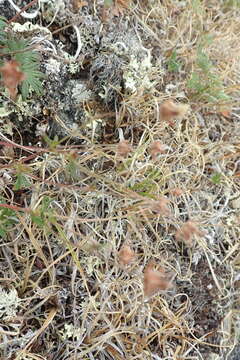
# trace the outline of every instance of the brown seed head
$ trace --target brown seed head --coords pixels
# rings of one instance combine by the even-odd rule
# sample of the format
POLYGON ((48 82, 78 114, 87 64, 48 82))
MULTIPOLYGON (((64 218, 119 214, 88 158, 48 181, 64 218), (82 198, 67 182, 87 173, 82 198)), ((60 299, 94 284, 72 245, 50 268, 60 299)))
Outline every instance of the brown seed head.
POLYGON ((125 266, 130 264, 134 259, 135 258, 135 254, 133 250, 132 250, 130 246, 126 245, 122 245, 122 246, 118 254, 119 262, 120 264, 125 266))
POLYGON ((182 195, 183 194, 183 190, 180 188, 174 188, 170 190, 170 192, 172 195, 177 197, 182 195))
POLYGON ((164 145, 158 140, 157 140, 153 142, 150 147, 149 151, 153 160, 156 160, 158 154, 162 154, 165 153, 165 145, 164 145))
POLYGON ((127 140, 123 140, 119 142, 117 148, 117 155, 123 157, 127 157, 130 152, 132 152, 132 147, 127 140))
POLYGON ((152 296, 161 290, 165 290, 169 289, 172 285, 170 281, 168 280, 166 275, 164 269, 161 268, 160 270, 154 270, 154 265, 153 263, 149 263, 146 268, 144 272, 144 293, 146 297, 148 297, 152 296))
POLYGON ((162 196, 159 200, 155 200, 151 201, 150 206, 151 210, 157 213, 158 214, 168 216, 170 215, 170 209, 168 207, 169 200, 166 198, 162 196))
POLYGON ((172 101, 172 100, 167 100, 161 104, 160 109, 160 114, 161 120, 169 122, 171 124, 173 124, 172 120, 175 118, 183 118, 187 112, 189 107, 189 105, 185 104, 177 104, 172 101))
POLYGON ((7 89, 12 99, 15 100, 15 99, 17 95, 17 88, 20 83, 25 79, 25 73, 21 72, 19 67, 20 65, 17 61, 13 60, 11 60, 7 62, 0 68, 0 71, 2 74, 3 81, 4 85, 7 89))
POLYGON ((193 239, 194 235, 201 236, 203 235, 203 232, 200 231, 197 226, 194 222, 189 220, 177 231, 175 236, 177 241, 182 241, 186 243, 186 245, 190 246, 190 248, 193 244, 193 239))

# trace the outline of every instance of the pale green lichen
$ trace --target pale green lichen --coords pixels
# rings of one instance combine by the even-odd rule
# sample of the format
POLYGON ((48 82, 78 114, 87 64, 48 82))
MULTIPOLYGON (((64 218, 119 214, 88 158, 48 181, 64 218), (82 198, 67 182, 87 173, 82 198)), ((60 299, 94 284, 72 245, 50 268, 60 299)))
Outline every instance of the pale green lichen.
POLYGON ((12 28, 14 32, 22 33, 27 32, 32 34, 33 33, 39 33, 47 35, 48 39, 50 40, 52 39, 52 35, 50 30, 47 28, 36 24, 32 24, 32 23, 28 21, 23 24, 17 23, 13 23, 12 28))
POLYGON ((60 333, 63 340, 65 340, 71 338, 78 340, 80 340, 83 335, 85 331, 80 328, 75 328, 73 324, 69 323, 71 324, 64 324, 64 328, 60 330, 60 333))
MULTIPOLYGON (((79 67, 79 63, 74 62, 70 62, 70 64, 68 66, 68 70, 70 74, 75 74, 79 71, 80 65, 79 67)), ((74 59, 72 56, 70 60, 74 60, 74 59)), ((71 56, 68 56, 68 60, 69 58, 71 56)))
POLYGON ((0 118, 2 118, 6 117, 10 114, 11 114, 12 111, 10 110, 5 109, 4 107, 0 107, 0 118))
POLYGON ((153 82, 151 81, 149 77, 149 73, 151 69, 151 55, 149 51, 146 54, 145 58, 140 62, 138 62, 137 58, 133 55, 131 55, 131 57, 130 61, 125 70, 123 74, 123 77, 126 90, 127 90, 131 93, 132 93, 136 92, 138 88, 145 89, 149 89, 153 86, 153 82))
POLYGON ((59 12, 64 12, 66 6, 64 0, 41 0, 42 4, 43 16, 46 21, 51 22, 54 15, 55 17, 56 15, 56 11, 59 12))
POLYGON ((10 320, 17 315, 18 309, 21 302, 21 299, 19 299, 16 289, 14 289, 6 290, 1 287, 0 288, 0 319, 3 321, 8 321, 10 320))
POLYGON ((100 131, 105 124, 105 121, 101 119, 93 119, 95 120, 90 119, 85 125, 87 128, 91 130, 91 140, 92 142, 94 138, 99 135, 100 131))
POLYGON ((56 73, 59 74, 61 70, 61 63, 55 59, 51 58, 46 62, 45 66, 46 68, 46 73, 49 74, 53 73, 56 74, 56 73))
POLYGON ((76 83, 72 90, 72 96, 76 104, 77 103, 78 103, 89 100, 91 98, 92 94, 92 92, 91 91, 87 89, 86 85, 82 83, 76 83))
POLYGON ((102 262, 99 257, 95 256, 88 256, 88 257, 84 259, 87 261, 82 261, 83 265, 84 263, 86 267, 86 271, 89 276, 90 276, 94 273, 95 269, 95 268, 100 267, 98 266, 102 264, 102 262))

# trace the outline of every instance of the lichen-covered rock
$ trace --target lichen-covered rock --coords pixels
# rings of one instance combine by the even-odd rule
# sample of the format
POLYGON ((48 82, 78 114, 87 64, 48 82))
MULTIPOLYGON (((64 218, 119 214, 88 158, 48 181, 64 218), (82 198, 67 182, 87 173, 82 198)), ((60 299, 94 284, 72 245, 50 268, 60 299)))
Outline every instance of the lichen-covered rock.
POLYGON ((43 82, 44 93, 42 97, 38 97, 33 93, 32 98, 19 107, 26 110, 14 112, 14 105, 6 101, 0 105, 3 114, 9 114, 9 107, 14 116, 14 123, 17 127, 24 122, 28 124, 25 129, 35 137, 36 129, 41 122, 48 123, 48 136, 52 137, 56 135, 61 138, 68 136, 80 140, 84 137, 92 138, 101 136, 102 131, 105 122, 100 118, 92 118, 92 113, 86 112, 85 105, 90 101, 94 101, 101 110, 96 113, 107 112, 119 108, 124 98, 136 92, 149 91, 153 85, 151 77, 152 68, 151 61, 151 51, 143 46, 139 36, 134 27, 134 23, 128 19, 122 20, 115 18, 110 22, 104 23, 99 12, 90 4, 77 12, 73 4, 65 0, 49 0, 41 3, 42 26, 37 25, 30 21, 26 21, 22 24, 13 24, 13 31, 30 40, 37 48, 41 57, 41 70, 45 75, 43 82), (60 31, 54 35, 56 29, 60 31))

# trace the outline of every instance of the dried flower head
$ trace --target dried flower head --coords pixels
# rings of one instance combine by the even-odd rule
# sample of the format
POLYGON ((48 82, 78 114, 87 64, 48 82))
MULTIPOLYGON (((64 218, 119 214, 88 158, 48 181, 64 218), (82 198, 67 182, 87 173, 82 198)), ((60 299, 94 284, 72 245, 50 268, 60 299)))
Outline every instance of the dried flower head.
POLYGON ((183 118, 186 114, 189 108, 189 105, 185 104, 177 104, 175 103, 171 100, 167 100, 161 104, 160 107, 160 116, 163 121, 166 121, 173 125, 173 121, 171 121, 175 118, 183 118))
POLYGON ((119 16, 123 15, 127 8, 129 7, 130 3, 131 0, 115 0, 113 9, 112 10, 114 16, 119 16))
POLYGON ((170 190, 170 194, 177 197, 182 195, 183 194, 183 190, 181 188, 175 187, 177 188, 174 188, 170 190))
POLYGON ((123 157, 127 157, 129 153, 133 151, 132 147, 127 140, 123 140, 119 142, 117 148, 117 155, 123 157))
POLYGON ((20 65, 17 61, 13 60, 11 60, 7 62, 0 68, 0 71, 2 74, 3 81, 4 85, 7 89, 12 99, 15 100, 15 99, 17 95, 17 88, 20 83, 25 79, 25 75, 24 73, 20 71, 20 65))
POLYGON ((168 206, 169 200, 165 197, 162 196, 162 197, 157 200, 154 200, 150 202, 150 209, 154 212, 161 215, 168 216, 170 215, 170 210, 168 206))
POLYGON ((187 245, 191 247, 193 244, 193 239, 194 235, 198 236, 202 236, 203 234, 204 233, 200 231, 197 226, 194 222, 189 220, 177 231, 175 237, 177 241, 183 241, 187 245))
POLYGON ((132 250, 130 246, 125 244, 124 246, 123 244, 118 254, 119 262, 120 264, 125 266, 130 264, 135 258, 135 254, 133 250, 132 250))
POLYGON ((82 9, 83 7, 88 6, 88 2, 83 0, 72 0, 72 4, 75 11, 78 11, 82 9))
POLYGON ((149 151, 153 160, 156 160, 158 154, 162 154, 165 153, 166 146, 163 144, 158 140, 157 140, 153 142, 150 147, 149 151))
POLYGON ((163 268, 156 270, 154 268, 155 264, 151 262, 147 266, 144 272, 144 294, 147 298, 148 297, 155 295, 158 291, 162 290, 166 291, 165 290, 169 289, 172 285, 167 276, 163 268))

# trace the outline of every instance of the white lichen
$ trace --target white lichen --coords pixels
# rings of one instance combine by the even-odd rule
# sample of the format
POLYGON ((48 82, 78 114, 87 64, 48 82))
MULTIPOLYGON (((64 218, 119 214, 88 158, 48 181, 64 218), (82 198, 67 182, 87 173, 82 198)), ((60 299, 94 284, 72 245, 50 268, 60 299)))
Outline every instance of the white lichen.
MULTIPOLYGON (((8 110, 3 107, 0 107, 0 118, 2 118, 6 117, 12 113, 12 110, 8 110)), ((1 120, 0 120, 1 123, 3 121, 1 120)))
POLYGON ((91 91, 87 89, 86 85, 82 83, 76 83, 72 90, 72 95, 75 102, 78 103, 89 100, 92 94, 92 92, 91 91))
POLYGON ((52 38, 52 35, 50 30, 48 28, 34 24, 31 22, 28 21, 23 24, 17 23, 19 22, 14 22, 12 26, 14 32, 22 33, 27 32, 33 34, 34 34, 38 33, 47 35, 49 40, 53 39, 52 38))
POLYGON ((149 89, 153 86, 153 82, 149 79, 149 74, 151 70, 151 57, 150 52, 146 52, 146 55, 142 61, 140 63, 134 55, 131 55, 131 59, 125 70, 123 74, 123 76, 125 87, 130 93, 132 93, 136 92, 138 88, 145 89, 149 89))
POLYGON ((10 320, 17 315, 18 309, 21 302, 21 299, 19 299, 16 289, 14 289, 6 290, 1 287, 0 288, 0 317, 1 321, 8 321, 10 320))
POLYGON ((64 324, 64 328, 60 330, 60 334, 61 334, 63 340, 69 339, 71 338, 76 340, 80 340, 85 332, 80 328, 75 328, 73 324, 69 323, 71 324, 64 324))
POLYGON ((46 73, 48 74, 55 73, 59 74, 61 70, 61 63, 55 59, 51 58, 45 63, 46 73))
POLYGON ((79 63, 74 62, 70 62, 70 64, 68 66, 68 70, 70 74, 76 74, 79 70, 79 63))

